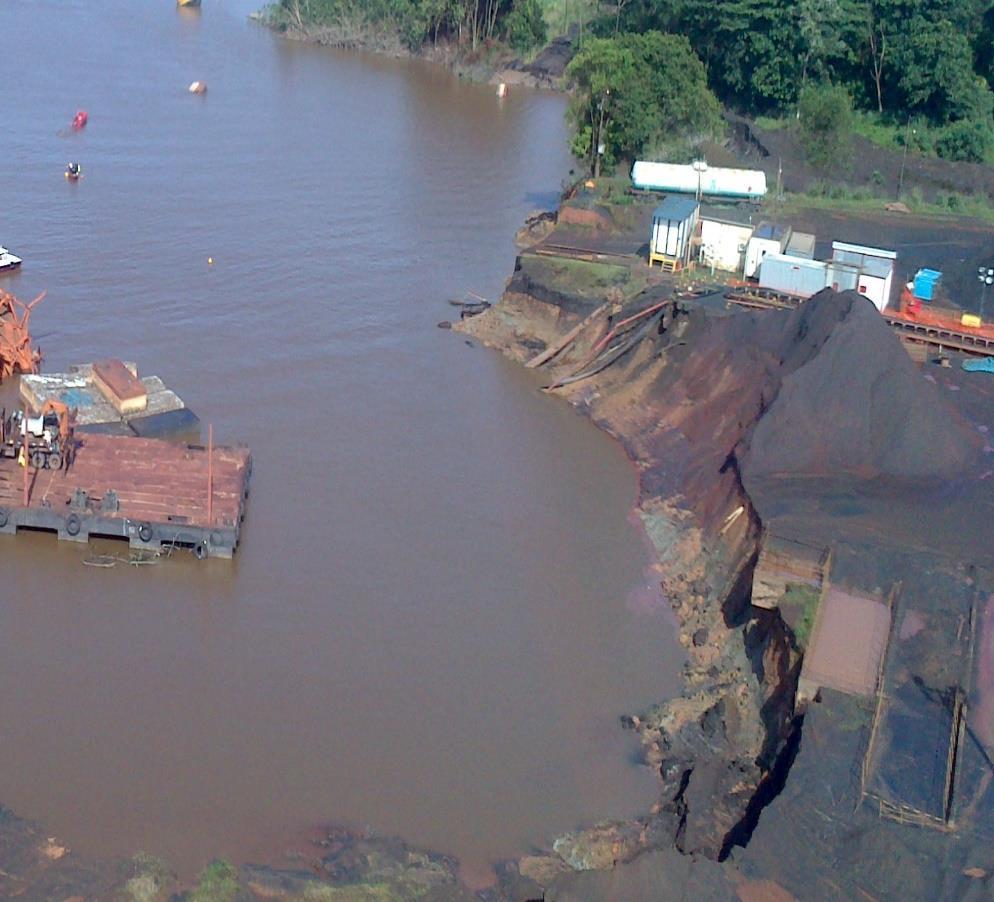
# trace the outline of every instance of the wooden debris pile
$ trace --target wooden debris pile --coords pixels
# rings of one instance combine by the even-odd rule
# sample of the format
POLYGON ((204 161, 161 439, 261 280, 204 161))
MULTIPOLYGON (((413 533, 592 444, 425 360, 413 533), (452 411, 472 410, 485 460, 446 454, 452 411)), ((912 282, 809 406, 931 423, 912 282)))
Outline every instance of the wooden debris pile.
POLYGON ((32 308, 44 297, 44 293, 26 304, 18 300, 13 294, 0 290, 0 383, 16 373, 34 374, 38 373, 42 353, 33 345, 29 330, 29 321, 32 308))

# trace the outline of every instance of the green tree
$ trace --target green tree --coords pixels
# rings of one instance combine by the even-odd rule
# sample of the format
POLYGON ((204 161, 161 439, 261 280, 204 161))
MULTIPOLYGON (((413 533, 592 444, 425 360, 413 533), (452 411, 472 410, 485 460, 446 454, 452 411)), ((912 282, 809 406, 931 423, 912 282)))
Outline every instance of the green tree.
POLYGON ((805 87, 801 92, 798 104, 799 125, 801 141, 809 161, 818 168, 831 169, 837 161, 846 155, 851 137, 852 119, 852 103, 850 95, 844 87, 825 84, 813 84, 805 87))
POLYGON ((950 21, 931 22, 921 17, 915 17, 898 33, 894 51, 894 69, 901 106, 908 111, 921 111, 937 122, 947 122, 991 114, 984 95, 991 90, 982 84, 973 70, 973 53, 966 34, 956 29, 950 21))
POLYGON ((984 161, 994 142, 991 125, 985 121, 976 119, 953 122, 940 131, 935 143, 937 154, 946 159, 979 163, 984 161))
POLYGON ((547 39, 547 28, 540 3, 536 0, 514 0, 511 11, 504 20, 504 33, 506 41, 516 50, 522 53, 544 44, 547 39))
POLYGON ((566 75, 576 88, 568 112, 574 130, 572 148, 576 157, 589 159, 594 174, 598 171, 598 144, 604 144, 604 160, 610 164, 621 158, 633 159, 650 143, 663 138, 713 130, 720 114, 717 100, 708 88, 704 67, 684 37, 651 31, 645 34, 624 34, 611 38, 596 38, 587 41, 568 66, 566 75))

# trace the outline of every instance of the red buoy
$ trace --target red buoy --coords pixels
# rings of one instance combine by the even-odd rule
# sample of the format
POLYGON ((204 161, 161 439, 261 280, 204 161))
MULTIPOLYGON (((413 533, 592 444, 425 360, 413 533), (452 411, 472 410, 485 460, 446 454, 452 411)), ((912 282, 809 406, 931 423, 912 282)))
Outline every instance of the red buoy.
POLYGON ((80 110, 75 115, 72 121, 72 126, 73 130, 80 130, 86 126, 88 119, 88 113, 84 110, 80 110))

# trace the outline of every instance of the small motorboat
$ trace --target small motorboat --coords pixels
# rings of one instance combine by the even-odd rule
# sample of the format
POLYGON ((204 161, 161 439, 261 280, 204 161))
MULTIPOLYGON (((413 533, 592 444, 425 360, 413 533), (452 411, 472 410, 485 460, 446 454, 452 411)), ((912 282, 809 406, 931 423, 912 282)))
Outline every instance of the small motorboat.
POLYGON ((11 253, 4 247, 0 245, 0 271, 9 271, 21 267, 22 259, 11 253))
POLYGON ((88 119, 88 113, 84 110, 78 110, 71 123, 72 130, 77 131, 81 130, 87 125, 88 119))
POLYGON ((193 94, 201 95, 207 93, 207 87, 206 82, 198 81, 194 81, 189 85, 188 91, 193 94))
POLYGON ((66 179, 73 181, 77 181, 82 177, 81 166, 75 162, 68 163, 64 174, 66 179))
POLYGON ((199 7, 201 4, 201 0, 177 0, 177 7, 199 7))

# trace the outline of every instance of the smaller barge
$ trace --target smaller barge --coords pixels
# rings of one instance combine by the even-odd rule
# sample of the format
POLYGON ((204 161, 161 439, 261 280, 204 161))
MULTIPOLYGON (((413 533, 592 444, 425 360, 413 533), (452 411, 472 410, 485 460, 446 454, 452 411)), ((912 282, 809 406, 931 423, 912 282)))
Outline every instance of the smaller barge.
POLYGON ((183 444, 141 437, 89 434, 77 437, 69 466, 57 469, 24 465, 22 455, 0 457, 0 534, 13 534, 22 529, 54 531, 60 540, 86 542, 92 537, 126 538, 131 548, 160 552, 176 548, 190 549, 199 560, 209 557, 231 558, 237 547, 248 494, 252 463, 248 449, 240 447, 183 444))
POLYGON ((155 438, 169 437, 200 441, 200 420, 173 391, 167 388, 158 376, 139 377, 136 365, 111 358, 100 362, 73 366, 66 373, 22 375, 20 379, 20 398, 29 408, 38 411, 48 402, 56 402, 76 410, 75 433, 97 433, 155 438))

